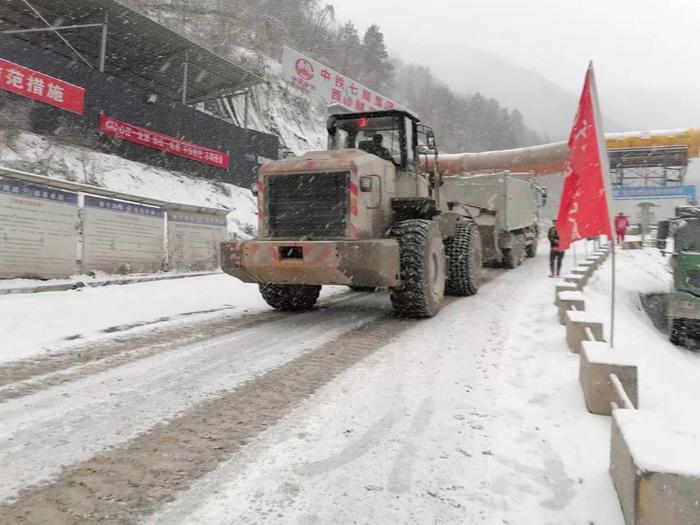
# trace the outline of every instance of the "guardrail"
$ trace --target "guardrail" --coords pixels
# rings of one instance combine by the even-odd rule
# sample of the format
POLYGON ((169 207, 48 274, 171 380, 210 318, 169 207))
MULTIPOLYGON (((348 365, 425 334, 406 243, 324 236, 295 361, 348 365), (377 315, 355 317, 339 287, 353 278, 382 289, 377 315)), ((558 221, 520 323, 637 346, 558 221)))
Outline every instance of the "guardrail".
MULTIPOLYGON (((630 399, 622 383, 617 375, 612 372, 609 376, 611 382, 619 399, 622 404, 622 408, 636 410, 635 406, 630 399)), ((619 407, 615 401, 611 401, 611 409, 613 410, 619 407)))
MULTIPOLYGON (((633 357, 621 350, 611 350, 603 337, 602 321, 597 321, 594 314, 585 313, 585 298, 580 279, 575 279, 569 286, 557 285, 556 302, 559 308, 559 319, 566 318, 567 343, 571 351, 579 353, 579 378, 587 408, 591 413, 612 416, 610 465, 609 470, 627 525, 700 525, 700 511, 697 506, 700 492, 700 463, 695 452, 700 446, 697 437, 667 415, 639 410, 638 370, 633 357), (644 446, 650 434, 655 436, 651 447, 644 446), (666 439, 674 444, 674 451, 662 445, 666 439), (687 460, 679 464, 678 455, 685 451, 687 460), (660 423, 659 419, 664 417, 668 420, 660 423)), ((589 265, 576 273, 583 276, 589 265)), ((594 267, 601 261, 594 261, 594 267)))

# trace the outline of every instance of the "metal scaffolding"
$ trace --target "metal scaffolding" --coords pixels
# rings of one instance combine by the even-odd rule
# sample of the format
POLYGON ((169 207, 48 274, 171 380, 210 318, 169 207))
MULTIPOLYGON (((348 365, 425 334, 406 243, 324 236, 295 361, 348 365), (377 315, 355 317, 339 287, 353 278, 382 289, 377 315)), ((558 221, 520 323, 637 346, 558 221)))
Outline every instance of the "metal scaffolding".
POLYGON ((266 82, 262 75, 218 55, 183 36, 134 11, 116 0, 2 0, 0 4, 0 34, 7 34, 72 59, 76 58, 89 67, 124 80, 158 96, 190 105, 247 91, 251 86, 266 82))
POLYGON ((608 150, 612 180, 614 186, 662 186, 683 184, 688 165, 688 146, 665 146, 660 147, 616 149, 612 148, 608 150))

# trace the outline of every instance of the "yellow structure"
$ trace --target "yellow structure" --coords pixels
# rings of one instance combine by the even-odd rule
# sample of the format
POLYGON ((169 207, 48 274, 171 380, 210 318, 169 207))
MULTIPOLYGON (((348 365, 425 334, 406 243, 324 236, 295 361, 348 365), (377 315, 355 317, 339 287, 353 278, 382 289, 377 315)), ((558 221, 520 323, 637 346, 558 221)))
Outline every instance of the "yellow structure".
POLYGON ((688 146, 688 158, 697 158, 700 154, 700 129, 674 129, 672 130, 647 131, 620 133, 606 133, 606 140, 608 149, 643 148, 671 146, 688 146))

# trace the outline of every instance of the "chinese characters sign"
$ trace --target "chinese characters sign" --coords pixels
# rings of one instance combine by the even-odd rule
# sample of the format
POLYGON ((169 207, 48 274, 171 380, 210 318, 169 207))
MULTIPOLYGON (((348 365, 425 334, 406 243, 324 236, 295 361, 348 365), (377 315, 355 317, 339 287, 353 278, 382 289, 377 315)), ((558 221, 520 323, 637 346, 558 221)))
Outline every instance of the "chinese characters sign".
POLYGON ((79 114, 84 113, 84 89, 80 87, 0 58, 0 88, 13 93, 23 96, 79 114))
POLYGON ((202 163, 225 169, 229 168, 230 162, 230 156, 225 153, 184 141, 147 129, 125 122, 103 114, 100 118, 99 126, 102 133, 148 147, 156 149, 202 163))
POLYGON ((332 103, 341 105, 354 112, 358 112, 397 109, 403 109, 399 104, 310 58, 305 56, 290 48, 284 46, 282 61, 282 78, 319 96, 332 103))
POLYGON ((613 188, 613 197, 615 200, 632 199, 655 199, 684 197, 690 200, 694 199, 696 194, 696 189, 694 185, 670 185, 668 186, 622 186, 613 188))

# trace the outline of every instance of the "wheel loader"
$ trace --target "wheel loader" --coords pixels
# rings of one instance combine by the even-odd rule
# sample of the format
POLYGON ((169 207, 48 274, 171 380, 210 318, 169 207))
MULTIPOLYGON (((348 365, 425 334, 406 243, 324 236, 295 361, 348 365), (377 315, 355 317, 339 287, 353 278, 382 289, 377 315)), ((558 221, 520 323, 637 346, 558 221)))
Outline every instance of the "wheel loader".
POLYGON ((482 252, 479 229, 467 209, 443 195, 441 175, 438 170, 438 152, 433 131, 409 111, 392 110, 334 115, 327 120, 328 147, 325 151, 309 152, 299 157, 267 163, 260 168, 256 184, 258 208, 258 235, 256 239, 221 243, 222 270, 246 282, 258 283, 262 297, 273 308, 291 311, 308 310, 314 306, 323 285, 346 285, 356 290, 373 290, 380 287, 388 287, 393 308, 399 316, 418 318, 435 316, 445 295, 468 296, 477 292, 482 268, 482 252))

